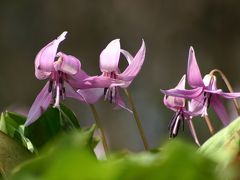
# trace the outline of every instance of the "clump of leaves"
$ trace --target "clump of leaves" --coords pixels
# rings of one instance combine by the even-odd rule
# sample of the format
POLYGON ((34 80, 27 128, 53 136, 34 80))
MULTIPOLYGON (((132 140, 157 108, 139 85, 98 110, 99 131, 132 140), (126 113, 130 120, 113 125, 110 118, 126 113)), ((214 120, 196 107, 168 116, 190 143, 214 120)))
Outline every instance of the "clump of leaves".
POLYGON ((65 134, 52 143, 46 146, 41 154, 38 158, 31 160, 15 169, 12 174, 11 179, 62 179, 142 179, 204 179, 218 179, 214 170, 217 164, 202 155, 197 153, 195 148, 193 146, 181 141, 173 141, 165 145, 161 152, 153 153, 149 152, 135 153, 112 156, 107 160, 97 160, 93 152, 93 147, 92 145, 94 140, 93 136, 94 126, 88 130, 74 132, 70 134, 65 134))

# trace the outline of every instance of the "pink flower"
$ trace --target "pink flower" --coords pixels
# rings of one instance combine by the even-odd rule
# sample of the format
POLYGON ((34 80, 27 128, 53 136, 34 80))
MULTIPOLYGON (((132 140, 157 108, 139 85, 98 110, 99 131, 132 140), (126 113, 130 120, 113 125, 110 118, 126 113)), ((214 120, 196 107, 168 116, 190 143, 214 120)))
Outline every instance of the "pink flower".
POLYGON ((81 85, 76 88, 76 84, 82 84, 82 87, 86 88, 82 82, 85 78, 89 77, 81 68, 81 64, 79 60, 73 56, 65 54, 61 52, 57 52, 58 47, 61 42, 65 39, 67 32, 63 32, 59 37, 51 42, 40 50, 35 59, 35 73, 36 77, 40 80, 48 79, 48 81, 44 87, 40 92, 34 102, 28 114, 27 120, 25 124, 26 126, 29 125, 38 119, 41 115, 48 107, 51 103, 55 107, 59 107, 60 101, 65 99, 65 97, 75 98, 76 99, 88 103, 94 103, 100 98, 102 94, 102 90, 98 89, 89 89, 81 90, 81 85), (68 79, 74 79, 75 76, 78 76, 78 78, 69 82, 68 79))
MULTIPOLYGON (((194 112, 190 102, 187 110, 186 105, 186 101, 185 99, 181 97, 169 96, 165 95, 164 98, 164 102, 165 106, 174 111, 175 113, 172 118, 170 122, 168 127, 169 131, 169 136, 172 138, 176 137, 180 128, 181 124, 184 126, 185 121, 186 121, 188 125, 196 144, 200 145, 194 128, 192 121, 193 116, 197 116, 199 114, 195 112, 194 112)), ((178 84, 174 89, 185 90, 185 86, 186 76, 184 75, 178 84)))
POLYGON ((162 90, 163 93, 167 95, 185 98, 192 99, 191 104, 192 108, 196 110, 203 116, 207 115, 207 110, 210 105, 213 109, 214 109, 218 116, 220 118, 224 125, 226 125, 230 122, 229 119, 228 115, 221 101, 221 97, 222 98, 230 99, 240 97, 240 93, 226 93, 221 90, 223 89, 218 89, 216 83, 216 77, 213 75, 208 74, 204 76, 204 78, 203 79, 197 63, 194 50, 191 46, 189 52, 188 62, 187 75, 188 84, 194 89, 190 90, 184 90, 173 88, 175 89, 166 90, 162 90))
POLYGON ((119 87, 123 88, 127 88, 132 82, 138 74, 143 64, 145 56, 145 52, 146 50, 144 41, 142 39, 142 45, 139 50, 134 57, 128 52, 120 48, 120 39, 115 39, 109 43, 105 49, 101 52, 100 57, 100 69, 103 75, 91 77, 86 79, 84 83, 89 85, 89 87, 93 87, 97 88, 104 87, 104 93, 105 99, 116 104, 116 105, 127 109, 125 104, 120 95, 119 91, 119 87), (124 71, 120 72, 118 65, 119 65, 119 61, 121 52, 124 55, 128 63, 128 65, 124 71))

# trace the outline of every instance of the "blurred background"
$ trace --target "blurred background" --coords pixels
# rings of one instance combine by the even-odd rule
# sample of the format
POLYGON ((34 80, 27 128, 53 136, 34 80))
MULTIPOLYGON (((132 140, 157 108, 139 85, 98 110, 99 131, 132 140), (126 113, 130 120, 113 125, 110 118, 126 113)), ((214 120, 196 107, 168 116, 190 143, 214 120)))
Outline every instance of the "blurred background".
MULTIPOLYGON (((240 24, 239 1, 227 0, 220 1, 216 0, 183 0, 179 1, 159 0, 115 0, 111 1, 89 0, 43 0, 39 1, 25 0, 0 0, 0 51, 1 55, 0 84, 0 111, 7 110, 6 109, 23 113, 27 113, 36 96, 46 82, 37 80, 34 75, 34 58, 40 49, 67 29, 68 33, 66 40, 60 45, 60 50, 78 57, 81 61, 83 69, 91 75, 100 74, 99 65, 99 54, 112 39, 120 38, 122 48, 127 50, 134 55, 140 47, 142 37, 145 41, 147 49, 145 62, 139 75, 130 87, 138 111, 149 142, 152 148, 156 147, 169 137, 167 127, 173 113, 164 106, 162 102, 163 96, 158 89, 168 89, 174 87, 186 71, 188 51, 190 44, 195 48, 196 56, 203 75, 215 68, 222 69, 231 82, 235 90, 240 90, 240 60, 240 24)), ((113 106, 103 100, 96 104, 112 150, 117 150, 127 148, 133 151, 142 150, 143 146, 132 115, 124 110, 113 110, 113 106)), ((66 104, 74 110, 78 117, 82 126, 90 126, 94 121, 88 106, 73 100, 67 100, 66 104)), ((202 143, 210 134, 205 123, 202 119, 198 118, 194 120, 199 138, 202 143)), ((179 136, 193 142, 190 132, 186 127, 183 133, 180 129, 179 136)), ((222 127, 214 113, 210 112, 215 128, 219 129, 222 127)), ((226 105, 232 118, 236 117, 235 113, 231 111, 231 103, 227 101, 226 105)), ((218 86, 225 89, 221 79, 218 86)))

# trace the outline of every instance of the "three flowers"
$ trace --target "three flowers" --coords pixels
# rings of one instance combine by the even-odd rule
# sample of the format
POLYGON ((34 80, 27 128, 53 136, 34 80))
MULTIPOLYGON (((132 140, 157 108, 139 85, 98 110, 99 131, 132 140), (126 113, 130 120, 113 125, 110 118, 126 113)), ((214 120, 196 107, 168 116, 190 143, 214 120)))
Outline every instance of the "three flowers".
MULTIPOLYGON (((93 76, 88 75, 82 68, 80 60, 73 56, 57 51, 59 45, 65 38, 67 32, 63 32, 59 37, 48 44, 40 50, 35 59, 35 76, 40 80, 49 79, 38 95, 30 109, 25 126, 29 125, 38 119, 50 104, 54 107, 59 107, 60 101, 66 98, 73 98, 88 104, 93 104, 99 100, 102 96, 111 103, 130 111, 119 94, 119 88, 127 88, 138 74, 144 62, 146 49, 144 41, 142 39, 142 45, 134 57, 127 51, 121 48, 119 39, 112 40, 100 54, 100 65, 101 75, 93 76), (121 53, 125 58, 128 65, 122 73, 118 67, 121 53)), ((213 108, 224 125, 227 125, 230 121, 227 113, 221 101, 221 98, 233 99, 240 97, 240 93, 233 93, 235 92, 226 93, 217 88, 215 72, 220 72, 221 76, 224 76, 222 72, 218 70, 213 71, 203 77, 202 76, 196 60, 194 49, 190 47, 189 51, 187 73, 183 76, 178 84, 175 88, 167 90, 161 90, 165 95, 163 102, 165 106, 174 111, 175 113, 169 124, 169 133, 170 137, 175 137, 178 133, 181 123, 187 122, 194 138, 196 143, 200 145, 192 121, 193 117, 200 116, 204 117, 211 131, 213 129, 210 121, 208 117, 208 109, 210 105, 213 108), (189 90, 185 89, 186 78, 189 85, 192 89, 189 90)))

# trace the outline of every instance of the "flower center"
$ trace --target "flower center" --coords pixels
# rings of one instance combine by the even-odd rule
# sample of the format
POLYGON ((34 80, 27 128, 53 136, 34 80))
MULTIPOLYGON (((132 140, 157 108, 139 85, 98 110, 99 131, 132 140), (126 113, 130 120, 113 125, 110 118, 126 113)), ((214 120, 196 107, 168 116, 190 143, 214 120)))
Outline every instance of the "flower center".
MULTIPOLYGON (((117 87, 107 87, 109 88, 104 88, 104 100, 107 100, 111 103, 116 101, 116 92, 117 88, 116 90, 117 87)), ((114 71, 112 72, 105 72, 104 71, 103 76, 109 77, 115 79, 117 78, 117 76, 115 72, 114 71)))
POLYGON ((203 106, 207 107, 208 108, 209 108, 211 100, 212 94, 213 93, 204 92, 203 96, 204 96, 203 106))
POLYGON ((48 92, 51 93, 52 93, 52 101, 53 107, 59 107, 60 101, 60 100, 64 100, 65 96, 65 90, 63 76, 65 75, 62 72, 58 71, 54 73, 53 73, 51 78, 49 84, 48 92))

